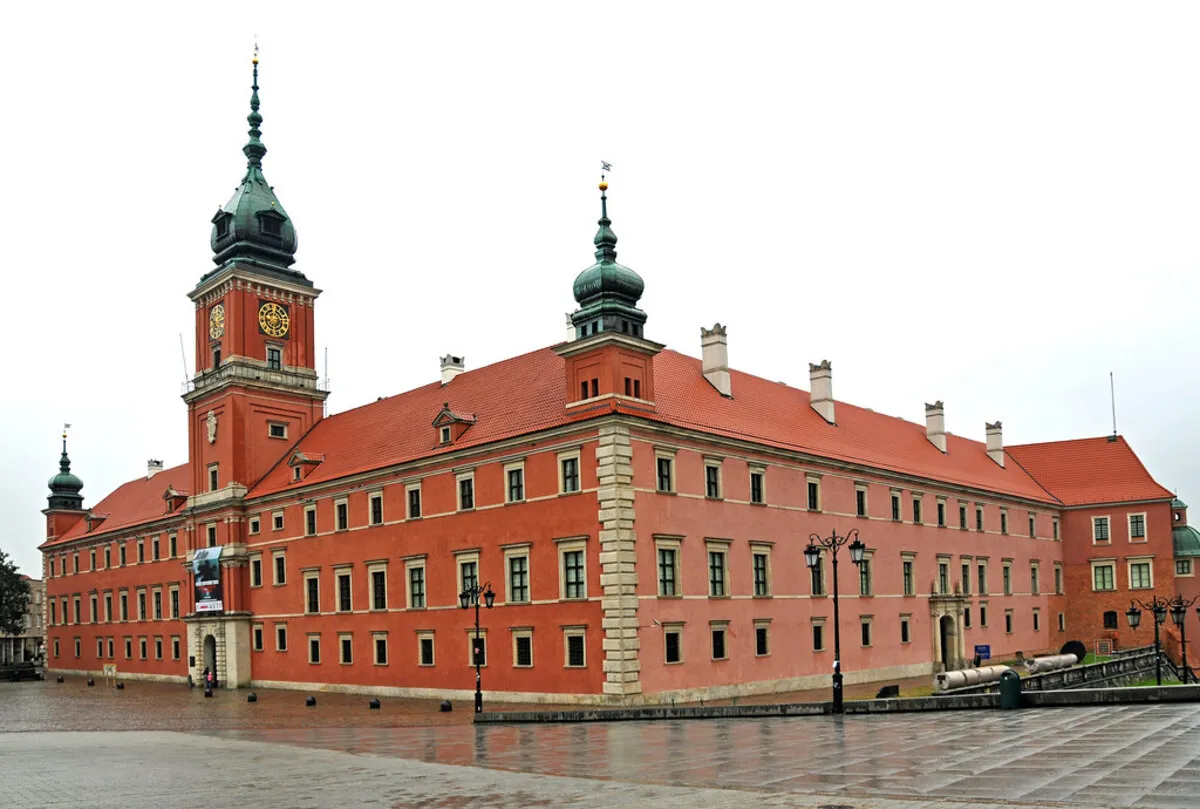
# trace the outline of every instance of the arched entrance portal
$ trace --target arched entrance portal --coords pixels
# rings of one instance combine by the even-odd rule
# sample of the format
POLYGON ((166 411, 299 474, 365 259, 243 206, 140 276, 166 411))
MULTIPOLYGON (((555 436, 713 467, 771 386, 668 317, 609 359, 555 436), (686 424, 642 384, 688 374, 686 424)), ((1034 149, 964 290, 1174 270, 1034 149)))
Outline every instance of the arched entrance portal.
POLYGON ((947 615, 943 615, 939 621, 939 659, 947 672, 956 668, 956 647, 955 628, 953 619, 947 615))
POLYGON ((206 635, 203 641, 203 647, 202 658, 204 667, 216 674, 216 643, 215 638, 211 635, 206 635))

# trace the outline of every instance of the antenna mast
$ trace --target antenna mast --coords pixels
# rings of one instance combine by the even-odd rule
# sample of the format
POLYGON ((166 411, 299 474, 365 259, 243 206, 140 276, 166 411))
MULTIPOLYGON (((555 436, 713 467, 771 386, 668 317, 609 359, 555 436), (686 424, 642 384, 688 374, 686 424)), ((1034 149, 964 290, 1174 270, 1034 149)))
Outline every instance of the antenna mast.
POLYGON ((1117 428, 1115 402, 1115 387, 1112 370, 1110 373, 1110 394, 1112 411, 1113 433, 1113 437, 1115 441, 1117 434, 1117 428))

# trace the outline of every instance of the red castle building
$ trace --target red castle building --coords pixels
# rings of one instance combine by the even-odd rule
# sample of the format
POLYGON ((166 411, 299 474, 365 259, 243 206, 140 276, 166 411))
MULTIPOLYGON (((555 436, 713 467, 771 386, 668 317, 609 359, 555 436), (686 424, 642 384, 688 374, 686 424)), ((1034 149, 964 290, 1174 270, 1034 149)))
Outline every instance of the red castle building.
POLYGON ((832 559, 827 551, 811 571, 803 558, 810 534, 857 529, 865 546, 864 564, 838 567, 843 658, 850 682, 902 678, 963 666, 985 644, 994 658, 1058 649, 1069 639, 1127 647, 1151 642, 1150 620, 1134 632, 1122 616, 1131 599, 1192 591, 1200 534, 1187 527, 1185 507, 1151 477, 1122 436, 1005 447, 1000 422, 987 425, 983 443, 945 432, 943 403, 927 405, 924 426, 835 400, 830 362, 812 364, 810 392, 730 369, 725 327, 702 328, 700 360, 650 340, 639 275, 618 263, 603 183, 594 264, 576 277, 568 340, 470 372, 459 357, 442 357, 441 378, 416 389, 325 418, 314 348, 318 288, 294 266, 296 228, 263 176, 256 60, 245 178, 210 224, 214 266, 193 288, 196 373, 186 394, 189 460, 169 469, 152 460, 147 471, 86 509, 64 445, 59 474, 50 481, 44 550, 48 668, 62 672, 97 672, 110 663, 125 677, 183 681, 210 668, 224 686, 342 689, 389 695, 466 697, 475 687, 474 654, 479 655, 489 699, 638 703, 781 691, 827 685, 833 657, 832 559), (460 608, 460 592, 486 582, 496 594, 475 653, 473 613, 460 608))

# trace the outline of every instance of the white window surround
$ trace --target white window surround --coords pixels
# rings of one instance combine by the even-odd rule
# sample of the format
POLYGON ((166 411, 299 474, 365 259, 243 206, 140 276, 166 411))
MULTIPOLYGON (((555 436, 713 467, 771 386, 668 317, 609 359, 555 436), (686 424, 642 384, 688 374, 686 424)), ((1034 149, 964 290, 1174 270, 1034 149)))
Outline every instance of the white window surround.
POLYGON ((1126 515, 1127 531, 1127 538, 1130 543, 1139 544, 1148 542, 1148 521, 1146 512, 1135 512, 1126 515), (1133 517, 1141 517, 1143 534, 1141 537, 1134 538, 1133 533, 1133 517))
POLYGON ((318 615, 321 613, 320 607, 320 579, 319 570, 311 569, 303 572, 302 596, 304 600, 303 605, 303 614, 318 615), (309 580, 315 580, 317 583, 317 599, 316 610, 310 610, 309 593, 309 580))
POLYGON ((573 601, 586 600, 588 588, 588 568, 587 537, 573 537, 575 538, 556 539, 558 560, 559 600, 567 600, 566 594, 566 581, 565 554, 569 552, 581 551, 581 558, 583 562, 583 583, 584 593, 582 597, 569 599, 573 601))
POLYGON ((561 494, 574 494, 582 491, 582 475, 581 450, 577 449, 573 449, 557 453, 556 465, 558 480, 558 492, 561 494), (565 483, 563 473, 563 462, 567 460, 574 460, 577 480, 577 487, 574 491, 570 492, 565 491, 565 483))
MULTIPOLYGON (((415 556, 404 557, 405 571, 405 609, 426 609, 426 607, 412 607, 413 599, 411 570, 415 568, 426 569, 426 555, 419 555, 415 556)), ((426 606, 428 602, 428 582, 426 577, 425 582, 425 589, 423 595, 426 606)), ((461 581, 461 568, 459 568, 459 587, 458 592, 462 592, 461 581)))
POLYGON ((286 422, 268 421, 268 437, 272 439, 281 440, 286 440, 288 437, 288 425, 286 422))
POLYGON ((320 633, 306 633, 306 647, 307 659, 309 664, 320 664, 321 650, 321 638, 320 633), (314 662, 313 655, 313 640, 317 641, 318 659, 314 662))
MULTIPOLYGON (((436 665, 436 651, 435 632, 432 630, 419 630, 416 632, 417 642, 417 663, 419 667, 432 667, 436 665), (422 640, 429 640, 431 650, 433 653, 431 661, 428 663, 423 662, 421 655, 422 640)), ((469 646, 468 651, 468 657, 470 657, 471 651, 469 646)))
POLYGON ((383 492, 379 490, 368 493, 368 525, 380 525, 384 523, 386 519, 383 510, 383 492), (377 524, 374 520, 375 502, 378 500, 380 504, 379 510, 381 519, 377 524))
POLYGON ((654 465, 654 483, 656 491, 663 492, 674 493, 678 491, 678 481, 676 459, 676 452, 673 450, 656 447, 654 449, 655 460, 654 465), (659 459, 664 459, 670 461, 670 487, 666 489, 659 488, 659 459))
POLYGON ((804 501, 805 509, 809 511, 809 503, 808 494, 809 484, 816 484, 817 501, 815 511, 819 512, 823 511, 823 495, 821 483, 821 475, 814 473, 806 473, 805 478, 804 501))
POLYGON ((1153 562, 1154 556, 1146 555, 1148 556, 1130 557, 1126 557, 1127 565, 1127 580, 1129 583, 1129 589, 1154 589, 1155 580, 1153 562), (1140 587, 1134 587, 1134 578, 1132 572, 1134 565, 1140 565, 1142 564, 1146 565, 1149 575, 1149 582, 1148 586, 1140 587))
POLYGON ((477 583, 481 585, 484 583, 479 563, 479 558, 480 554, 479 549, 464 550, 454 551, 457 586, 456 596, 464 591, 464 585, 462 573, 462 566, 466 563, 475 563, 475 567, 477 583))
POLYGON ((504 604, 526 604, 532 601, 531 543, 526 542, 513 545, 502 546, 504 554, 504 604), (525 568, 527 597, 519 601, 513 599, 510 590, 512 585, 510 569, 510 559, 523 557, 526 559, 526 570, 525 568))
MULTIPOLYGON (((406 519, 420 519, 424 512, 423 494, 420 494, 422 490, 422 485, 420 481, 405 485, 405 498, 404 502, 405 514, 406 519), (419 492, 421 511, 421 515, 414 517, 411 512, 411 497, 410 492, 415 491, 419 492)), ((457 486, 457 480, 455 485, 457 486)))
POLYGON ((750 476, 756 474, 760 476, 760 486, 761 500, 758 504, 765 504, 769 502, 768 495, 766 488, 766 476, 767 466, 751 463, 748 465, 747 480, 747 484, 750 485, 750 476))
POLYGON ((284 523, 284 512, 281 510, 272 512, 272 530, 277 531, 282 530, 284 523))
POLYGON ((519 461, 504 464, 503 471, 504 501, 507 503, 515 503, 524 502, 528 499, 527 484, 525 473, 525 461, 523 459, 519 461), (515 500, 511 499, 510 472, 520 471, 521 495, 520 499, 515 500))
POLYGON ((335 531, 349 530, 350 525, 349 502, 347 497, 342 497, 334 500, 334 527, 335 531), (339 521, 339 511, 343 508, 345 509, 346 521, 344 527, 339 521))
POLYGON ((510 631, 512 647, 512 666, 515 668, 533 668, 535 663, 533 653, 533 646, 532 642, 533 634, 533 627, 527 626, 511 627, 510 631), (529 639, 530 657, 530 662, 527 664, 520 664, 518 653, 518 639, 525 638, 529 639))
POLYGON ((316 512, 316 505, 309 505, 304 508, 304 518, 303 531, 305 536, 313 536, 317 535, 317 528, 315 512, 316 512), (309 517, 310 513, 313 515, 312 520, 313 532, 309 532, 310 519, 309 517))
MULTIPOLYGON (((762 555, 766 556, 766 579, 767 591, 765 595, 755 596, 758 598, 768 598, 772 597, 774 593, 773 582, 773 572, 772 553, 773 543, 754 541, 749 542, 751 557, 751 591, 753 596, 753 590, 754 582, 753 557, 756 555, 762 555)), ((729 585, 727 580, 727 590, 729 585)))
POLYGON ((575 668, 577 669, 586 668, 587 662, 586 627, 582 626, 562 626, 564 658, 563 663, 564 668, 575 668), (584 657, 583 664, 578 666, 572 666, 570 662, 570 651, 569 638, 578 637, 583 640, 583 647, 584 657))
POLYGON ((1195 567, 1193 559, 1175 559, 1175 573, 1176 577, 1194 577, 1194 569, 1195 567))
POLYGON ((752 620, 755 638, 755 658, 767 657, 771 655, 771 648, 772 641, 770 631, 772 620, 771 618, 761 618, 752 620), (759 629, 767 629, 767 651, 759 655, 757 641, 757 633, 759 629))
POLYGON ((708 490, 708 469, 712 468, 716 469, 716 479, 717 491, 715 497, 710 499, 723 499, 724 495, 723 466, 724 459, 719 457, 703 455, 704 479, 704 494, 706 498, 709 497, 708 490))
POLYGON ((389 665, 391 661, 390 648, 387 631, 372 631, 371 658, 373 665, 380 666, 384 666, 389 665), (384 641, 385 657, 385 662, 380 663, 378 659, 377 647, 380 640, 384 641))
POLYGON ((824 652, 829 650, 830 646, 830 641, 825 631, 827 622, 826 617, 811 617, 810 622, 809 641, 811 644, 815 634, 811 628, 819 626, 822 627, 821 640, 821 644, 819 648, 813 644, 810 649, 814 652, 824 652))
POLYGON ((368 595, 369 599, 368 610, 373 611, 386 611, 386 607, 382 610, 375 608, 376 601, 375 572, 381 572, 384 574, 385 585, 384 589, 385 601, 387 600, 388 591, 387 582, 387 575, 388 565, 387 561, 377 561, 368 563, 366 567, 368 583, 368 595))
POLYGON ((874 641, 875 637, 873 629, 873 615, 860 615, 860 648, 870 648, 874 646, 874 641), (865 625, 869 627, 868 632, 871 642, 868 644, 861 644, 861 626, 865 625))
POLYGON ((455 483, 455 494, 457 507, 457 511, 470 510, 477 508, 477 493, 474 486, 475 476, 474 470, 456 474, 455 483), (473 483, 471 487, 472 493, 472 504, 470 509, 464 509, 462 501, 462 481, 469 480, 473 483))
POLYGON ((491 662, 491 656, 487 644, 488 629, 481 627, 477 632, 473 626, 466 629, 467 648, 467 657, 468 667, 475 668, 474 649, 474 645, 477 637, 482 646, 484 654, 484 658, 480 668, 488 668, 491 662))
POLYGON ((258 535, 261 531, 261 515, 255 515, 248 520, 248 529, 250 535, 258 535))
POLYGON ((683 633, 686 622, 683 621, 662 622, 663 637, 664 665, 681 665, 685 660, 683 640, 683 633), (668 634, 676 634, 678 637, 677 647, 678 651, 678 659, 674 661, 666 661, 666 654, 667 648, 666 639, 668 634))
POLYGON ((672 598, 681 598, 683 594, 682 584, 681 551, 682 537, 672 536, 661 536, 657 535, 653 537, 655 544, 655 569, 655 592, 659 597, 672 598), (673 550, 675 555, 674 579, 675 593, 664 596, 660 591, 660 577, 659 550, 673 550))
POLYGON ((338 657, 340 665, 353 665, 353 637, 352 633, 342 632, 338 634, 338 657), (351 656, 349 660, 346 659, 344 653, 345 641, 349 640, 351 644, 351 656))
POLYGON ((271 567, 272 581, 273 585, 280 586, 286 584, 286 551, 282 550, 273 550, 272 555, 271 567), (279 565, 278 559, 284 559, 284 564, 285 574, 282 581, 278 575, 279 565))
POLYGON ((1110 515, 1094 515, 1090 520, 1092 528, 1092 540, 1093 544, 1104 544, 1111 543, 1112 539, 1112 523, 1110 515), (1097 539, 1097 520, 1104 520, 1107 527, 1107 538, 1102 540, 1097 539))
POLYGON ((1111 592, 1118 589, 1118 585, 1116 577, 1116 560, 1108 559, 1110 560, 1092 560, 1090 564, 1091 574, 1090 589, 1094 592, 1111 592), (1096 579, 1095 574, 1097 568, 1103 568, 1106 567, 1112 570, 1112 575, 1113 587, 1110 589, 1097 590, 1095 583, 1096 579))
POLYGON ((706 550, 705 561, 706 578, 708 579, 707 593, 710 598, 729 598, 731 594, 731 584, 729 576, 729 557, 732 540, 715 538, 705 538, 705 546, 706 550), (722 553, 722 581, 724 593, 718 596, 714 596, 711 591, 711 572, 709 566, 709 553, 722 553))
POLYGON ((906 645, 911 644, 913 635, 912 634, 912 613, 903 613, 899 615, 899 620, 902 627, 907 625, 907 633, 906 631, 907 640, 903 639, 904 635, 902 635, 901 645, 906 645))
POLYGON ((710 620, 709 625, 710 659, 716 661, 730 660, 730 633, 729 628, 730 624, 730 620, 710 620), (723 656, 718 657, 712 656, 712 640, 714 633, 720 631, 723 635, 723 656))

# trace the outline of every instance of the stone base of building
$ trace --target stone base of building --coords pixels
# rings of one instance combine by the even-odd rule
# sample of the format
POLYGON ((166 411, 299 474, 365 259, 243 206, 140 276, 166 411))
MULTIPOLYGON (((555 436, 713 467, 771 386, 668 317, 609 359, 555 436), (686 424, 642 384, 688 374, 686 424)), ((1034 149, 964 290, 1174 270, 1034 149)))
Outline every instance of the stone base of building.
MULTIPOLYGON (((187 684, 187 676, 132 672, 119 670, 114 680, 121 681, 133 681, 156 682, 179 684, 187 684)), ((102 670, 83 670, 56 668, 46 668, 46 674, 47 678, 55 676, 67 676, 90 677, 98 681, 103 680, 105 676, 102 670)))

